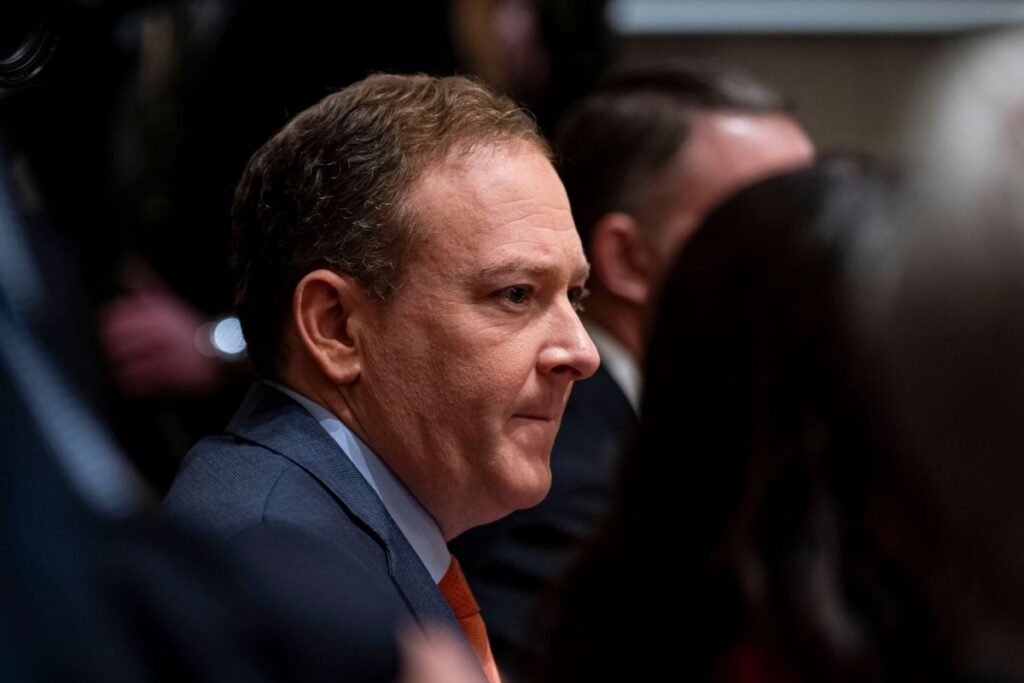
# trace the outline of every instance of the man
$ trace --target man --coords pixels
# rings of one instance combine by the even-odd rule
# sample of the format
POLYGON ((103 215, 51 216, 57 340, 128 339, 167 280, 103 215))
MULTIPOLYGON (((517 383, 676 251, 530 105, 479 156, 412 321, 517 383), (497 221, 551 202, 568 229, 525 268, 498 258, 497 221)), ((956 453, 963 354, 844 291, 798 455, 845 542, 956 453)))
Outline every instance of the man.
POLYGON ((532 120, 510 101, 465 78, 375 75, 336 93, 298 115, 252 157, 240 183, 233 210, 238 311, 255 369, 266 380, 256 385, 223 435, 203 440, 190 452, 164 504, 171 514, 235 540, 301 534, 342 549, 350 561, 337 569, 338 580, 359 584, 385 606, 401 605, 415 620, 461 627, 491 682, 498 678, 481 617, 446 541, 471 528, 540 502, 550 486, 549 454, 572 384, 593 374, 600 360, 577 315, 589 271, 563 188, 532 120))
POLYGON ((601 354, 602 366, 593 379, 577 389, 568 405, 552 458, 554 488, 542 504, 466 535, 453 545, 488 617, 495 650, 510 669, 521 670, 542 653, 544 639, 535 628, 538 597, 567 569, 573 548, 592 537, 609 506, 625 441, 640 406, 640 367, 652 298, 671 260, 715 204, 743 186, 770 174, 810 163, 814 150, 780 94, 743 74, 720 66, 689 64, 623 74, 611 80, 567 113, 556 137, 561 175, 569 194, 575 220, 594 270, 586 314, 587 328, 601 354))

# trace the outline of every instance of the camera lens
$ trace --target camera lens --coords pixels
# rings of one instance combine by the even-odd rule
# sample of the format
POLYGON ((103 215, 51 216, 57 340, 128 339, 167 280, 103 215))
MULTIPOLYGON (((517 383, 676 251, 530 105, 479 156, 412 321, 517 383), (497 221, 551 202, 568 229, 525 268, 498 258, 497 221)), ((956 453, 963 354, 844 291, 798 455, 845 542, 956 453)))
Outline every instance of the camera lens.
POLYGON ((15 62, 29 45, 31 36, 37 32, 41 17, 39 7, 31 7, 26 3, 16 3, 11 7, 7 9, 0 25, 0 64, 9 64, 15 62))
POLYGON ((59 14, 57 0, 16 0, 12 2, 8 0, 0 12, 0 86, 14 86, 26 83, 40 72, 52 54, 56 44, 59 14))

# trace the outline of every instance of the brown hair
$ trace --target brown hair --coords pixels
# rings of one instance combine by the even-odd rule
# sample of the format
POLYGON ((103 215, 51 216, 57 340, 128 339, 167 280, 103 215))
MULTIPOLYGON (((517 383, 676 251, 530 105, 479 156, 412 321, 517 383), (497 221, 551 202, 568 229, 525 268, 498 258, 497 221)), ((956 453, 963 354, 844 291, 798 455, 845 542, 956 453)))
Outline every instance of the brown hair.
POLYGON ((296 116, 251 157, 236 191, 233 209, 233 263, 236 279, 236 305, 255 370, 265 376, 273 375, 282 359, 281 337, 290 312, 293 289, 305 274, 321 267, 352 276, 369 294, 387 302, 398 286, 417 234, 404 200, 409 188, 427 167, 456 154, 464 154, 480 146, 526 142, 551 155, 532 118, 505 97, 468 78, 378 74, 333 93, 296 116))

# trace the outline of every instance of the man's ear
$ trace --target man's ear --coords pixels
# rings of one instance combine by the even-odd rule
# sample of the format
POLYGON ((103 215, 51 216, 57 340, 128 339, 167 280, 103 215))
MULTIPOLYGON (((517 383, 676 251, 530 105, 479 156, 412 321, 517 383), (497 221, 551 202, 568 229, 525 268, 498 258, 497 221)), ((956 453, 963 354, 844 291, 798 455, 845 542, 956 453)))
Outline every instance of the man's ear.
POLYGON ((351 277, 321 268, 306 274, 294 289, 292 307, 293 321, 299 340, 309 357, 334 384, 347 384, 356 380, 361 372, 362 359, 357 329, 364 320, 371 302, 363 290, 351 277))
POLYGON ((614 295, 638 306, 645 306, 651 291, 656 269, 656 260, 651 243, 645 236, 635 218, 624 212, 614 212, 603 215, 594 226, 591 237, 591 259, 594 272, 602 287, 614 295))

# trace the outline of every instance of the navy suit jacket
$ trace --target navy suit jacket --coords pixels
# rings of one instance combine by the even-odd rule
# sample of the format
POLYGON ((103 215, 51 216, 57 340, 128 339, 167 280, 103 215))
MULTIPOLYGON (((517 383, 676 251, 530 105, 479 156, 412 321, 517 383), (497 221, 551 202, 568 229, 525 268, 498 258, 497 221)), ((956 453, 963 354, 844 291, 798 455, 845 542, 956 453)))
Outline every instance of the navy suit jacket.
POLYGON ((373 596, 383 609, 410 616, 418 622, 440 624, 461 635, 459 625, 440 590, 372 488, 334 440, 306 410, 284 394, 260 382, 253 387, 224 434, 203 439, 188 454, 162 506, 169 516, 226 540, 242 543, 248 547, 274 546, 273 540, 297 535, 329 548, 336 558, 338 578, 373 596))

